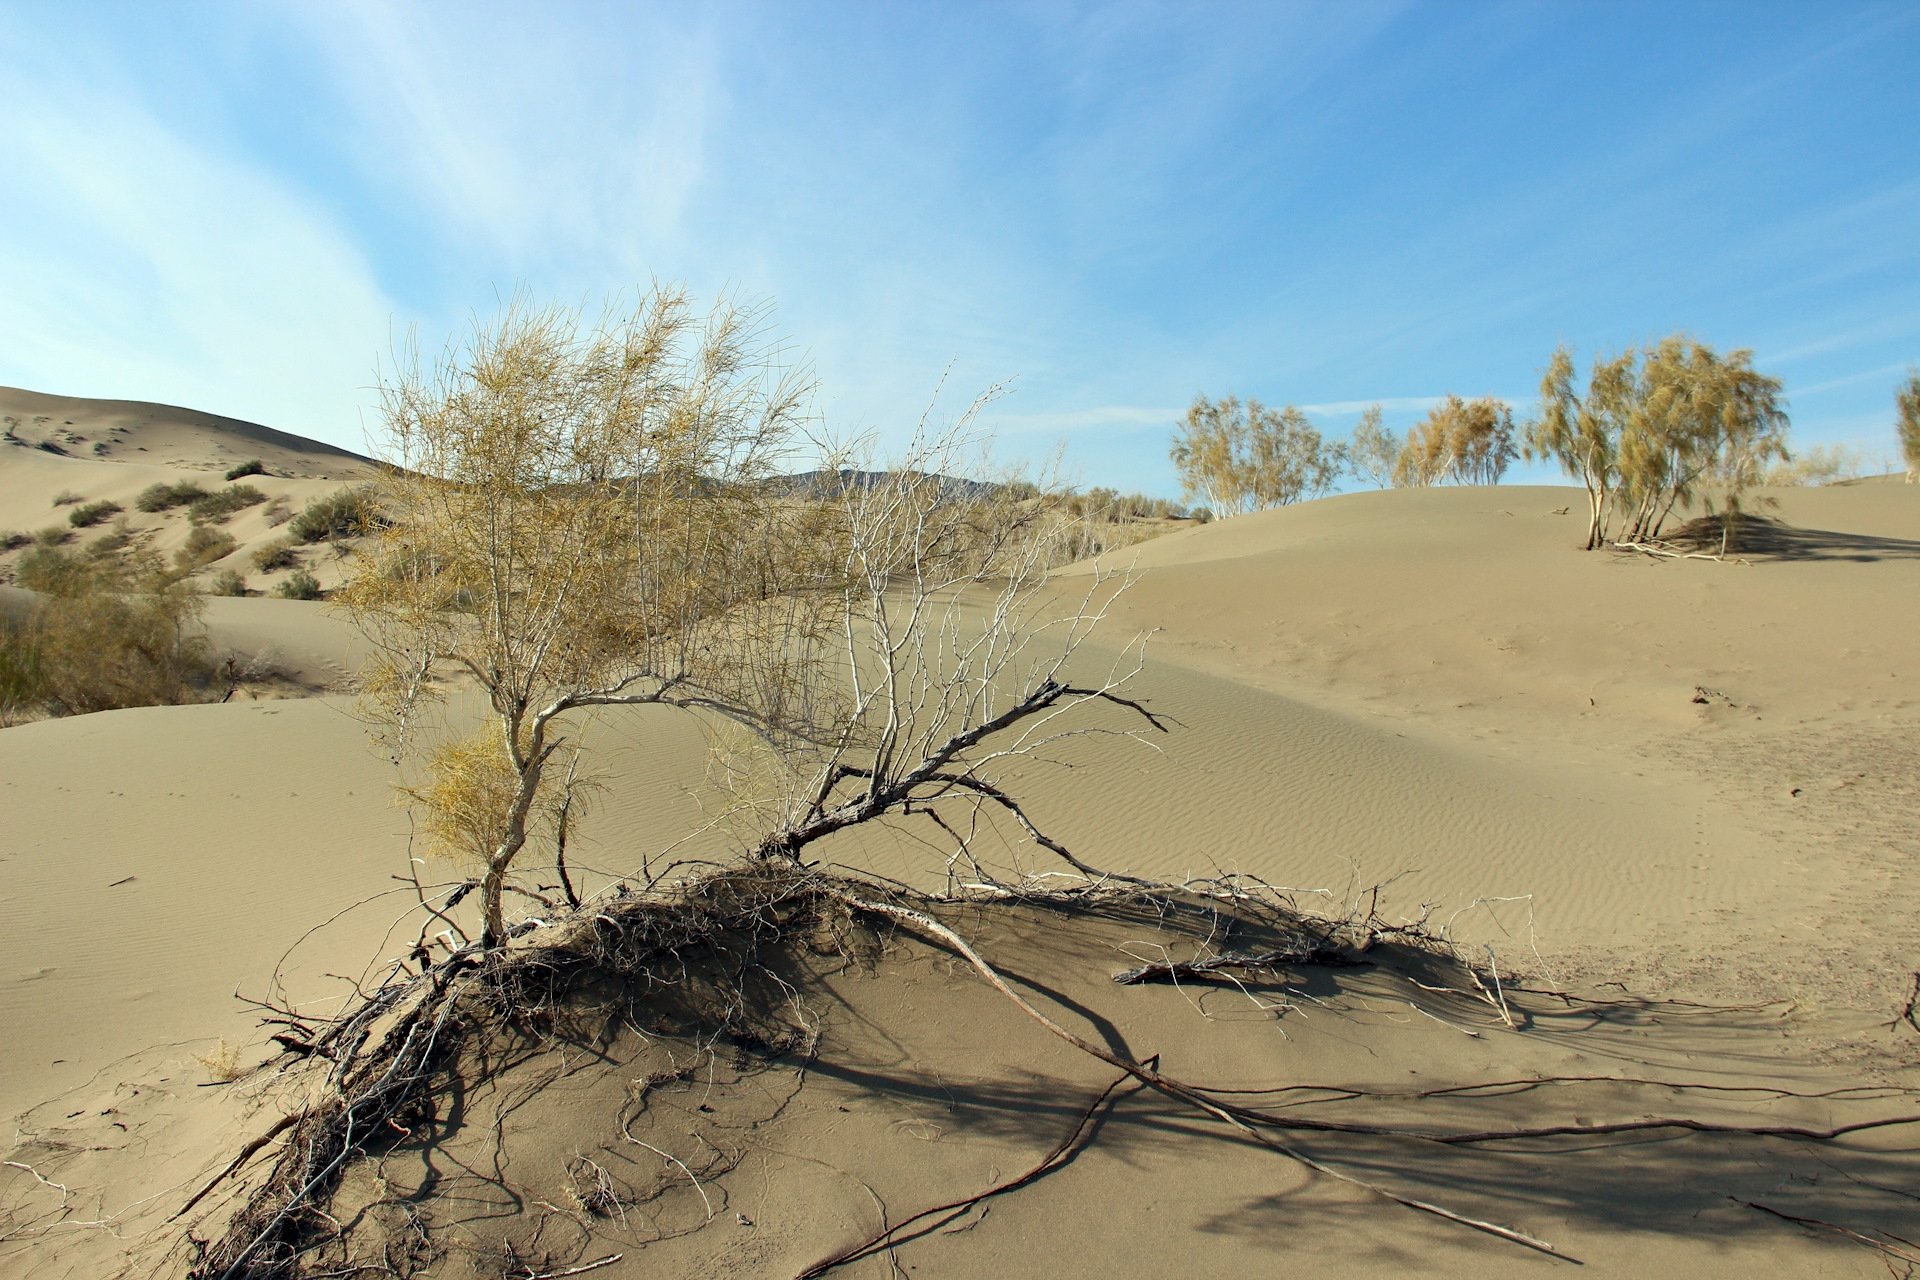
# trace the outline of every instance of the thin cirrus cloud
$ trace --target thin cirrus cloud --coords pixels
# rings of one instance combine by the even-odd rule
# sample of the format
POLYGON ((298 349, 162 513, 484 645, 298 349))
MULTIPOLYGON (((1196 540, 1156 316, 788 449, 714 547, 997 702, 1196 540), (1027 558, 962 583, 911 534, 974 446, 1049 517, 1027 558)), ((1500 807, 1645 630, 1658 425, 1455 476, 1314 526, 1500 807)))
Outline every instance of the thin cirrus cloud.
POLYGON ((1010 382, 984 417, 1019 455, 1062 441, 1091 482, 1170 492, 1166 438, 1196 393, 1299 404, 1332 434, 1373 403, 1402 431, 1440 398, 1531 387, 1554 346, 1615 351, 1681 328, 1787 375, 1797 438, 1815 444, 1881 411, 1888 367, 1914 357, 1920 192, 1910 120, 1920 101, 1896 49, 1920 27, 1911 9, 1781 10, 1734 42, 1707 12, 1675 9, 1650 47, 1638 19, 1603 8, 1282 4, 1209 10, 1142 5, 814 9, 732 0, 701 7, 384 4, 361 0, 222 3, 166 12, 104 0, 72 11, 0 10, 0 172, 16 180, 0 208, 0 379, 46 390, 175 400, 356 446, 377 357, 413 325, 431 347, 515 292, 589 305, 655 277, 778 304, 772 325, 821 376, 820 411, 834 430, 897 437, 941 387, 936 413, 1010 382))
POLYGON ((27 176, 0 205, 0 381, 58 393, 167 401, 252 419, 353 446, 360 442, 358 404, 394 309, 354 242, 302 198, 259 170, 177 133, 106 75, 50 78, 15 63, 0 144, 0 171, 27 176))

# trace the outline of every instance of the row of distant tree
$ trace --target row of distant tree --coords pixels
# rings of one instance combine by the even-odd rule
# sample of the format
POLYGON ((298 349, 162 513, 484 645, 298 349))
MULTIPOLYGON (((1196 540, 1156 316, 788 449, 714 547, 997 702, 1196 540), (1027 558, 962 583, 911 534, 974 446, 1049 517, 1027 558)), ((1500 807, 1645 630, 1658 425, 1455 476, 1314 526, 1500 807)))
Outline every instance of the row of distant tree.
MULTIPOLYGON (((1542 380, 1540 417, 1517 425, 1510 405, 1491 396, 1470 400, 1450 395, 1402 437, 1385 427, 1380 406, 1370 407, 1346 441, 1323 437, 1298 407, 1271 408, 1256 400, 1198 398, 1177 428, 1170 451, 1187 496, 1223 518, 1321 496, 1346 475, 1379 487, 1498 483, 1516 458, 1551 459, 1586 488, 1589 500, 1588 546, 1656 539, 1673 513, 1700 497, 1724 513, 1738 512, 1740 494, 1765 478, 1768 466, 1788 461, 1788 419, 1781 381, 1755 370, 1750 350, 1720 353, 1682 334, 1592 362, 1584 390, 1577 390, 1574 357, 1565 345, 1554 352, 1542 380)), ((1897 429, 1910 481, 1920 472, 1920 373, 1913 373, 1896 392, 1897 429)))

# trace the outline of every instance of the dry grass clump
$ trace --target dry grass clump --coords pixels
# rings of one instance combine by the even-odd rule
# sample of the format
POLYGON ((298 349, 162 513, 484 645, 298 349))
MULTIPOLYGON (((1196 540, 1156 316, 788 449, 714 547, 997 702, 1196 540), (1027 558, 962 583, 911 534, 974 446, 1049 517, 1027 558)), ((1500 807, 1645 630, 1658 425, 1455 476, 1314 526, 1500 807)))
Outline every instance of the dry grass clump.
POLYGON ((253 565, 259 572, 272 572, 300 564, 299 555, 293 540, 282 537, 270 541, 255 548, 251 555, 253 565))
POLYGON ((100 500, 75 507, 69 514, 69 524, 75 528, 85 528, 97 525, 109 517, 121 513, 123 509, 118 503, 108 500, 100 500))
POLYGON ((0 531, 0 553, 10 552, 32 544, 34 540, 33 535, 17 531, 0 531))
POLYGON ((341 489, 315 500, 290 522, 289 532, 297 542, 310 543, 354 537, 379 527, 382 521, 378 505, 370 488, 361 486, 341 489))
POLYGON ((189 503, 187 509, 189 519, 198 524, 223 522, 237 512, 266 501, 266 495, 256 487, 244 484, 233 484, 224 489, 207 494, 189 503))
POLYGON ((52 498, 52 506, 57 507, 71 505, 79 503, 83 500, 82 496, 70 490, 62 490, 52 498))
POLYGON ((243 597, 249 594, 245 577, 235 569, 223 569, 214 575, 206 588, 206 594, 225 597, 243 597))
POLYGON ((206 496, 206 490, 195 482, 184 481, 173 483, 157 483, 148 487, 136 498, 136 505, 141 512, 152 514, 192 503, 206 496))
POLYGON ((50 526, 37 532, 33 538, 34 543, 40 548, 50 548, 63 546, 72 541, 75 535, 70 527, 50 526))
POLYGON ((297 569, 274 588, 274 595, 283 599, 311 601, 321 599, 324 594, 317 578, 306 569, 297 569))
POLYGON ((203 525, 196 525, 190 533, 184 546, 176 553, 175 562, 178 572, 185 575, 232 553, 238 546, 237 540, 229 533, 203 525))
POLYGON ((278 494, 271 498, 264 507, 262 514, 269 527, 280 527, 292 519, 290 500, 286 494, 278 494))

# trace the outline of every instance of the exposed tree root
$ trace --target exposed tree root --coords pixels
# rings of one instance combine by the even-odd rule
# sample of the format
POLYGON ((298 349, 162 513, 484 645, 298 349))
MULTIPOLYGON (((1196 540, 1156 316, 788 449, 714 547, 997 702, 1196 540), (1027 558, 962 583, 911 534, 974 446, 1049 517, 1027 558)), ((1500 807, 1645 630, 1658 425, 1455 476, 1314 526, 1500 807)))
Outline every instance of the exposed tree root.
MULTIPOLYGON (((1070 1158, 1123 1081, 1133 1081, 1322 1176, 1403 1206, 1559 1258, 1567 1254, 1533 1234, 1410 1194, 1296 1146, 1286 1133, 1380 1139, 1437 1148, 1575 1139, 1658 1130, 1819 1143, 1868 1130, 1920 1124, 1920 1113, 1872 1117, 1835 1125, 1729 1124, 1682 1114, 1488 1129, 1358 1122, 1312 1113, 1315 1107, 1366 1098, 1465 1101, 1540 1088, 1645 1084, 1682 1092, 1894 1102, 1912 1097, 1906 1090, 1862 1087, 1806 1094, 1776 1088, 1587 1076, 1487 1080, 1424 1090, 1380 1091, 1298 1082, 1263 1089, 1209 1087, 1164 1072, 1157 1058, 1133 1059, 1078 1034, 1019 990, 966 938, 935 914, 958 902, 1008 902, 1053 908, 1138 905, 1207 922, 1213 951, 1132 971, 1140 982, 1154 977, 1211 978, 1225 970, 1358 962, 1358 951, 1385 932, 1379 921, 1315 921, 1243 887, 1091 884, 1043 891, 997 884, 980 893, 942 898, 824 873, 786 859, 756 859, 685 883, 607 900, 554 916, 531 942, 492 952, 463 947, 416 974, 399 969, 329 1024, 298 1026, 298 1040, 325 1052, 286 1052, 281 1065, 325 1075, 316 1100, 259 1135, 181 1209, 182 1216, 277 1141, 273 1162, 216 1238, 200 1247, 191 1273, 202 1280, 255 1280, 319 1273, 341 1263, 348 1227, 329 1215, 330 1199, 350 1163, 441 1132, 440 1097, 452 1084, 463 1044, 507 1024, 536 1036, 564 1012, 569 992, 611 979, 637 1012, 689 982, 690 957, 703 948, 727 962, 710 969, 743 972, 755 965, 755 949, 789 939, 846 938, 856 916, 884 923, 956 954, 1027 1018, 1058 1039, 1122 1073, 1045 1157, 1019 1177, 927 1209, 816 1262, 807 1277, 912 1240, 982 1200, 1026 1186, 1070 1158), (1251 932, 1270 939, 1259 947, 1228 947, 1251 932)), ((813 1049, 812 1031, 755 1022, 737 993, 712 1003, 714 1021, 700 1035, 727 1038, 762 1060, 813 1049)), ((683 1168, 714 1214, 709 1171, 683 1168)), ((1457 990, 1472 996, 1472 978, 1461 975, 1457 990)), ((1421 934, 1401 927, 1401 940, 1418 944, 1421 934)))

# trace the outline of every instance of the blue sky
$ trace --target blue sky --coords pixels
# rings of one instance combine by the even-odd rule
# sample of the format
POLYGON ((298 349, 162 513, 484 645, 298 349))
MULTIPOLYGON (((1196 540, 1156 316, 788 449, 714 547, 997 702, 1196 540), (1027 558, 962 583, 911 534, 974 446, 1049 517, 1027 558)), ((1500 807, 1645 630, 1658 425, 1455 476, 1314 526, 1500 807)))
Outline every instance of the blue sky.
POLYGON ((0 382, 46 391, 179 402, 359 448, 376 424, 376 364, 411 327, 433 347, 515 290, 587 304, 655 277, 772 301, 778 330, 816 366, 831 428, 903 433, 945 373, 948 404, 1011 379, 991 417, 1005 454, 1039 457, 1060 443, 1080 482, 1172 495, 1171 425, 1197 393, 1300 404, 1336 435, 1372 400, 1402 429, 1445 392, 1527 400, 1555 343, 1589 356, 1683 329, 1722 348, 1753 347, 1760 369, 1785 379, 1797 443, 1843 443, 1891 457, 1893 389, 1920 343, 1920 6, 1734 3, 806 4, 95 4, 18 0, 0 10, 0 382))

